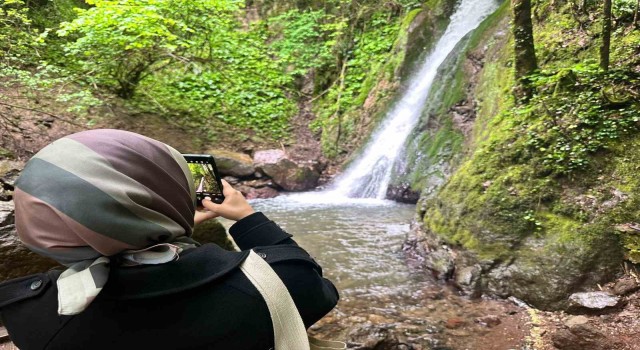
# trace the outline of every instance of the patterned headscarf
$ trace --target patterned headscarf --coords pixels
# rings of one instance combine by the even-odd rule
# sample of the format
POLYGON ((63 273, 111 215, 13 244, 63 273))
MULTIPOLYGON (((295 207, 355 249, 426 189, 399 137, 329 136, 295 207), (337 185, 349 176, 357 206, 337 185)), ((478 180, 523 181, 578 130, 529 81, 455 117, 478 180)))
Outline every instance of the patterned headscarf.
POLYGON ((17 233, 24 244, 37 253, 54 259, 68 267, 57 280, 59 308, 57 313, 67 315, 76 314, 84 310, 98 294, 107 281, 109 273, 110 257, 117 256, 131 264, 152 264, 168 262, 176 258, 182 249, 197 244, 189 238, 194 222, 194 191, 193 180, 185 160, 178 151, 160 142, 138 134, 119 130, 102 129, 81 132, 59 139, 38 152, 27 164, 16 184, 14 195, 17 233))

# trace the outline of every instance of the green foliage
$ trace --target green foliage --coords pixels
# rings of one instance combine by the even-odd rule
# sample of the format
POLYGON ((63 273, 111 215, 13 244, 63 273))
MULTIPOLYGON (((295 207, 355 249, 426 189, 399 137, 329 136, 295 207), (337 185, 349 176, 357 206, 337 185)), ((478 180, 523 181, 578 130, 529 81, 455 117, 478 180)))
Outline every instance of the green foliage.
POLYGON ((638 130, 640 119, 640 107, 634 97, 640 93, 638 89, 639 77, 631 72, 619 71, 602 72, 594 65, 580 65, 558 73, 552 72, 544 72, 529 77, 536 89, 536 94, 528 104, 515 108, 513 121, 515 130, 525 137, 515 143, 522 146, 522 158, 545 172, 557 174, 566 174, 572 171, 585 169, 592 154, 607 148, 614 141, 631 132, 638 130))
POLYGON ((612 14, 617 24, 624 23, 631 23, 634 17, 636 9, 637 4, 637 0, 617 0, 612 2, 612 14))
POLYGON ((296 110, 295 105, 286 94, 286 88, 290 80, 277 63, 269 58, 269 50, 264 42, 261 31, 242 31, 234 30, 227 33, 224 42, 211 47, 208 51, 208 59, 203 62, 192 62, 182 70, 168 69, 164 72, 156 74, 154 78, 145 84, 146 94, 156 101, 162 101, 163 106, 188 118, 192 122, 200 120, 202 124, 206 124, 207 119, 213 118, 236 127, 252 129, 258 133, 280 138, 288 134, 288 120, 296 110))
POLYGON ((353 125, 353 119, 348 117, 348 113, 356 113, 357 109, 362 107, 376 81, 383 78, 381 69, 391 56, 394 43, 397 39, 399 28, 399 20, 392 20, 385 12, 376 12, 369 19, 366 26, 355 34, 353 39, 354 47, 347 51, 343 63, 342 71, 332 86, 327 90, 326 94, 316 109, 319 117, 312 123, 312 128, 324 130, 323 143, 323 151, 329 156, 335 156, 339 150, 339 141, 352 139, 353 125), (326 136, 336 129, 340 130, 334 139, 326 136))
POLYGON ((213 57, 206 51, 216 50, 220 44, 224 45, 229 32, 233 32, 235 23, 233 16, 240 6, 239 1, 227 0, 192 1, 182 0, 163 1, 159 0, 124 0, 120 1, 102 0, 88 2, 95 6, 86 10, 78 9, 78 17, 74 21, 63 24, 56 34, 63 36, 76 34, 80 37, 65 46, 67 54, 77 58, 82 70, 98 82, 114 89, 120 97, 131 98, 140 82, 154 71, 165 67, 172 63, 191 59, 195 56, 209 58, 213 57))
POLYGON ((274 52, 284 70, 294 77, 302 75, 312 68, 322 68, 334 60, 331 50, 335 42, 334 38, 339 35, 346 25, 344 21, 331 22, 331 17, 326 14, 324 10, 310 11, 302 11, 295 9, 271 18, 267 22, 271 35, 275 37, 270 47, 274 52))
POLYGON ((20 0, 0 0, 0 64, 5 65, 9 64, 19 66, 29 62, 29 55, 38 54, 35 50, 36 45, 37 31, 31 27, 31 21, 28 16, 28 9, 24 1, 20 0))
POLYGON ((296 108, 284 93, 289 80, 279 65, 272 60, 263 33, 258 30, 242 30, 238 15, 243 2, 235 0, 188 1, 184 0, 106 1, 98 0, 90 3, 96 6, 86 9, 76 9, 78 17, 72 21, 63 23, 57 33, 60 37, 71 39, 64 46, 68 61, 80 84, 111 90, 124 99, 134 99, 134 104, 142 109, 177 116, 178 122, 201 128, 209 124, 208 120, 212 118, 232 126, 252 129, 261 134, 279 137, 286 135, 288 130, 287 120, 296 108), (141 90, 141 96, 134 95, 141 90))

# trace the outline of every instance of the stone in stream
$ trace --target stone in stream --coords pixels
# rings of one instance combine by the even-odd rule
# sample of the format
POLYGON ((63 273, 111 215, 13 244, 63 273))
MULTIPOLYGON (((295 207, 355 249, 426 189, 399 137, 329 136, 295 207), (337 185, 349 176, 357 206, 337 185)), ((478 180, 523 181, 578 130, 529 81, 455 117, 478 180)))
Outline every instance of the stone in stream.
POLYGON ((587 292, 575 293, 570 296, 569 299, 573 307, 583 307, 588 309, 597 310, 601 310, 608 307, 613 307, 618 305, 620 298, 609 293, 600 291, 594 292, 587 292))
POLYGON ((255 171, 252 158, 248 155, 241 153, 234 152, 223 150, 213 149, 205 152, 214 156, 216 164, 221 175, 221 176, 246 177, 253 175, 255 171))
MULTIPOLYGON (((264 199, 277 197, 279 195, 278 191, 270 187, 266 187, 256 188, 247 187, 245 195, 246 199, 264 199)), ((243 192, 242 189, 241 192, 243 192)))
POLYGON ((366 350, 405 350, 416 349, 407 343, 406 339, 399 339, 398 335, 393 330, 395 326, 393 324, 373 325, 367 322, 357 327, 352 329, 348 336, 348 343, 351 345, 357 345, 354 347, 350 346, 349 349, 366 350))
POLYGON ((254 164, 255 168, 271 178, 273 182, 287 191, 303 191, 312 189, 317 186, 320 174, 317 168, 311 165, 299 164, 289 159, 283 151, 279 150, 266 150, 256 152, 254 156, 254 164))

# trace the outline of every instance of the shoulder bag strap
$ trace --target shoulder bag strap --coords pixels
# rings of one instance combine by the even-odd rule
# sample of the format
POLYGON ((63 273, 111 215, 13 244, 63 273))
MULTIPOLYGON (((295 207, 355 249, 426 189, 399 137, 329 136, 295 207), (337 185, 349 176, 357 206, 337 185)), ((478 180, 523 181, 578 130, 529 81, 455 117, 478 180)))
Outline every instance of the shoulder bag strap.
POLYGON ((240 267, 242 271, 263 297, 266 303, 270 313, 274 329, 274 336, 275 350, 305 350, 346 349, 346 344, 341 342, 325 341, 319 340, 308 336, 302 320, 293 300, 284 284, 268 263, 261 258, 252 250, 247 258, 240 267))

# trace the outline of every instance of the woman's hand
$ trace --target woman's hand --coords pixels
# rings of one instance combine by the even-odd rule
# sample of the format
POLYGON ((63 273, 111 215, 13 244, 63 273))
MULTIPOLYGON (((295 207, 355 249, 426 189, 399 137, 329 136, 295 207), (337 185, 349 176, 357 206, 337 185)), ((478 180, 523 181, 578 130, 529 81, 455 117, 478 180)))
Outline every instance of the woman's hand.
POLYGON ((198 211, 196 214, 195 220, 196 224, 203 221, 211 218, 220 216, 228 219, 237 221, 255 212, 251 205, 247 202, 242 193, 236 190, 226 181, 222 179, 223 187, 223 195, 225 196, 225 200, 220 204, 215 203, 206 198, 202 201, 203 207, 209 211, 203 212, 199 212, 203 215, 203 220, 198 221, 198 211))
POLYGON ((220 216, 208 210, 204 211, 196 210, 194 217, 194 225, 198 225, 200 223, 205 221, 220 216))

